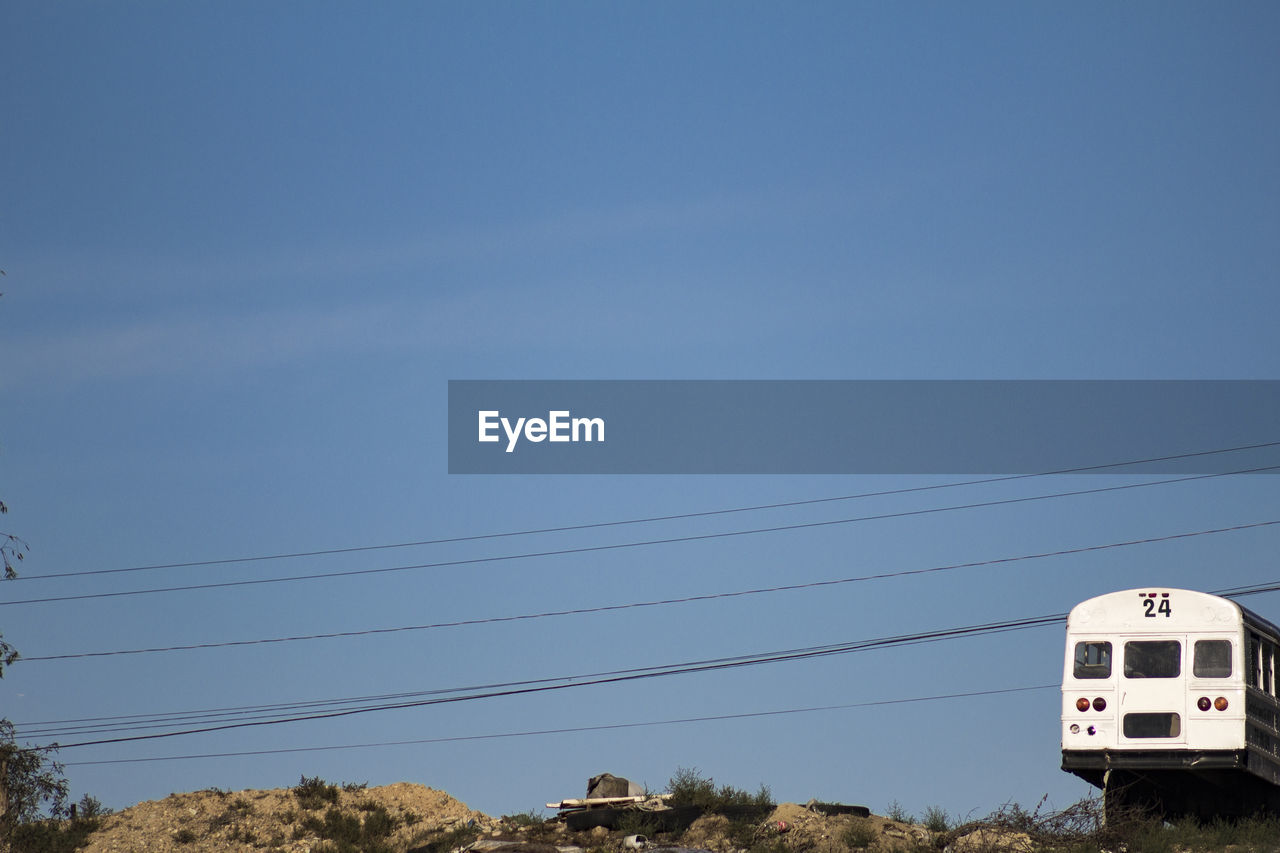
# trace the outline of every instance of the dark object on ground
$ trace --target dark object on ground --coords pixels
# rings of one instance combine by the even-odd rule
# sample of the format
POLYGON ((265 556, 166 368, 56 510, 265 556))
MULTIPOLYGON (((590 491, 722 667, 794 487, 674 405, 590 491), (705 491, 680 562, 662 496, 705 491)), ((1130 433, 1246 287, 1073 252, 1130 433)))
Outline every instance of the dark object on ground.
MULTIPOLYGON (((709 810, 699 806, 681 806, 667 809, 645 810, 634 808, 593 808, 565 814, 565 826, 572 831, 581 831, 601 827, 611 830, 618 830, 624 821, 637 822, 647 825, 655 832, 682 832, 709 810)), ((764 820, 773 810, 773 806, 749 805, 732 805, 711 809, 711 813, 720 814, 732 820, 764 820)))
POLYGON ((654 832, 681 832, 685 830, 705 812, 698 805, 648 811, 631 808, 594 808, 565 814, 565 826, 572 831, 585 831, 599 826, 613 831, 619 828, 624 820, 643 823, 652 827, 654 832))
POLYGON ((709 809, 710 813, 722 815, 731 820, 748 820, 761 821, 770 815, 774 810, 774 805, 725 805, 709 809))
POLYGON ((810 802, 806 807, 810 810, 824 816, 850 815, 860 817, 870 817, 869 807, 834 803, 810 802))

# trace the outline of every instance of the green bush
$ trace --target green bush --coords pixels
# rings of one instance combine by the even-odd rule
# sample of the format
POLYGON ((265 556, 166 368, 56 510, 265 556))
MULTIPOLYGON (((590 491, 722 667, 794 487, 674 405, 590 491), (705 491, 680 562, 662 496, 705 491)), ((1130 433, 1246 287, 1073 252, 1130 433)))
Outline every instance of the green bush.
POLYGON ((1121 835, 1131 849, 1161 853, 1168 851, 1192 851, 1206 853, 1230 849, 1240 851, 1274 851, 1280 835, 1280 820, 1266 816, 1234 820, 1216 820, 1204 822, 1190 819, 1170 824, 1155 820, 1133 821, 1129 826, 1109 827, 1112 833, 1121 835))
POLYGON ((336 805, 339 801, 340 795, 338 786, 329 784, 319 777, 307 777, 303 775, 300 779, 300 783, 292 789, 302 808, 309 810, 317 810, 328 804, 336 805))
POLYGON ((650 813, 645 811, 636 810, 626 812, 619 817, 617 827, 618 834, 623 837, 631 835, 641 835, 649 837, 656 835, 658 830, 658 825, 655 819, 650 813))
POLYGON ((254 809, 253 805, 249 801, 242 797, 238 797, 230 804, 230 809, 242 816, 246 816, 253 813, 254 809))
POLYGON ((896 799, 889 804, 886 811, 885 816, 892 820, 902 823, 911 824, 915 822, 914 815, 913 817, 896 799))
POLYGON ((462 825, 449 830, 424 833, 414 840, 411 848, 428 853, 446 853, 456 848, 465 846, 478 838, 480 833, 479 829, 472 825, 462 825))
MULTIPOLYGON (((745 819, 729 820, 725 828, 725 836, 730 845, 737 850, 756 850, 758 846, 759 827, 756 821, 745 819)), ((757 851, 757 853, 763 853, 763 851, 757 851)))
POLYGON ((227 838, 231 841, 237 841, 256 846, 257 838, 256 834, 252 829, 245 827, 233 827, 227 834, 227 838))
POLYGON ((401 820, 392 815, 385 807, 367 800, 357 807, 364 813, 363 817, 346 813, 332 805, 322 817, 314 814, 306 814, 293 829, 292 837, 295 841, 304 839, 309 835, 317 837, 321 843, 315 848, 318 853, 387 853, 389 849, 386 840, 400 824, 401 820))
POLYGON ((361 836, 366 839, 378 839, 390 836, 399 825, 399 821, 389 813, 385 807, 379 805, 366 813, 361 826, 361 836))
POLYGON ((1044 811, 1044 801, 1030 813, 1017 804, 1007 805, 981 821, 956 829, 955 834, 982 828, 1026 834, 1036 850, 1048 853, 1093 853, 1125 850, 1141 853, 1213 853, 1229 849, 1239 853, 1274 853, 1280 834, 1280 819, 1263 817, 1203 822, 1188 819, 1169 824, 1137 810, 1110 815, 1104 825, 1101 799, 1085 799, 1061 811, 1044 811))
POLYGON ((533 810, 526 812, 502 816, 501 820, 505 824, 514 828, 528 828, 540 826, 544 823, 544 819, 533 810))
POLYGON ((668 784, 669 804, 673 806, 698 806, 708 811, 713 812, 729 807, 746 806, 773 808, 775 804, 770 789, 762 784, 755 794, 727 785, 717 788, 712 777, 705 777, 695 768, 678 768, 668 784))
POLYGON ((113 810, 105 806, 98 800, 94 797, 86 793, 81 798, 76 805, 77 810, 77 814, 80 819, 92 819, 106 816, 111 814, 113 810))
POLYGON ((878 836, 875 830, 866 818, 858 818, 852 822, 842 835, 841 840, 848 847, 855 850, 860 850, 868 848, 875 844, 878 836))
POLYGON ((922 822, 924 826, 932 832, 941 833, 948 831, 951 825, 951 821, 947 812, 939 807, 935 806, 929 806, 925 810, 922 822))
POLYGON ((330 808, 325 815, 322 828, 319 834, 322 839, 354 844, 360 841, 362 837, 362 826, 360 818, 351 815, 347 815, 336 808, 330 808))
POLYGON ((70 853, 88 844, 89 837, 100 825, 100 821, 96 818, 78 819, 64 824, 55 820, 44 820, 25 823, 14 828, 12 836, 12 851, 26 853, 70 853))

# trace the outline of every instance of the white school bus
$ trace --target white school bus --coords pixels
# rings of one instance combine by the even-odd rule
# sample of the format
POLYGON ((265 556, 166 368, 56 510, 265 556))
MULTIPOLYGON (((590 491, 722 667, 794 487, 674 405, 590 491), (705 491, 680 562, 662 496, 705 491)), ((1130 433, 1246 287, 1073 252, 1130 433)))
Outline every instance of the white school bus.
POLYGON ((1280 811, 1280 704, 1277 700, 1277 650, 1280 646, 1280 628, 1232 601, 1206 593, 1170 588, 1144 588, 1105 594, 1077 604, 1068 615, 1061 713, 1062 768, 1103 789, 1107 814, 1122 808, 1142 808, 1165 816, 1191 815, 1203 818, 1280 811))

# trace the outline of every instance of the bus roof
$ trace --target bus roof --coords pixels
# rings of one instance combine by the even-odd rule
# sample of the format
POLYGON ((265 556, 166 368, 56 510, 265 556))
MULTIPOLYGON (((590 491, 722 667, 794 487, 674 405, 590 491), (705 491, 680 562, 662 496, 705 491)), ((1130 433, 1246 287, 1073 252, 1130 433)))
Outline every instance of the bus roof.
POLYGON ((1280 629, 1269 621, 1229 599, 1199 591, 1162 587, 1145 587, 1107 593, 1081 602, 1070 611, 1067 621, 1067 632, 1086 632, 1093 630, 1148 633, 1154 631, 1211 630, 1233 627, 1244 621, 1257 626, 1280 640, 1280 629))

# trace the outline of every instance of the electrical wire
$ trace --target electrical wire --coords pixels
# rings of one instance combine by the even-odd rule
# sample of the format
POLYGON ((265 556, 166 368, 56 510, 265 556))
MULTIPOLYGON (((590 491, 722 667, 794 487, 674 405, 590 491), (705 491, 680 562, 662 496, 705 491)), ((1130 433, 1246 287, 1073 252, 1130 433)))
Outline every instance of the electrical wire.
POLYGON ((662 720, 471 735, 452 736, 396 741, 243 751, 66 762, 64 766, 81 766, 123 764, 201 759, 257 756, 447 743, 585 733, 708 722, 722 722, 735 720, 848 710, 957 699, 986 697, 1061 688, 1059 683, 905 698, 867 701, 855 703, 692 717, 662 720))
MULTIPOLYGON (((468 701, 614 683, 642 679, 705 672, 730 668, 812 658, 901 645, 940 641, 979 634, 996 633, 1042 626, 1065 620, 1065 613, 1051 616, 959 628, 886 638, 732 657, 610 672, 494 685, 487 685, 403 694, 392 694, 388 697, 367 697, 344 700, 322 700, 305 703, 280 703, 274 706, 259 706, 250 713, 226 709, 204 712, 176 712, 187 715, 182 718, 171 713, 152 720, 141 719, 146 715, 129 715, 136 724, 114 723, 114 729, 101 725, 82 725, 74 729, 62 729, 61 734, 98 732, 103 733, 115 730, 138 731, 148 728, 171 728, 177 722, 198 726, 199 721, 220 720, 215 724, 182 730, 85 741, 63 745, 67 748, 164 738, 254 726, 273 725, 446 703, 468 701), (317 709, 307 713, 297 713, 303 706, 317 709)), ((1270 466, 1233 471, 1174 478, 1157 481, 999 500, 863 517, 680 537, 538 553, 494 557, 430 564, 318 574, 287 578, 275 578, 215 584, 205 584, 154 590, 145 590, 0 603, 4 605, 85 598, 95 598, 231 586, 356 575, 511 559, 606 550, 718 538, 825 526, 839 524, 993 506, 1170 484, 1248 473, 1277 470, 1280 466, 1270 466)), ((1266 521, 1237 526, 1158 537, 1040 554, 885 573, 854 578, 848 578, 752 590, 747 590, 651 602, 641 602, 588 609, 477 620, 455 624, 472 624, 533 618, 582 612, 592 612, 679 603, 693 601, 825 586, 835 584, 948 570, 1118 547, 1280 524, 1280 521, 1266 521)), ((453 627, 454 622, 440 625, 415 626, 293 638, 278 638, 153 649, 55 656, 31 659, 54 659, 179 650, 183 649, 291 641, 297 639, 317 639, 330 636, 344 636, 407 630, 420 630, 437 627, 453 627)), ((1235 597, 1280 590, 1280 584, 1264 584, 1221 591, 1224 596, 1235 597)), ((665 519, 656 518, 604 523, 546 530, 582 529, 665 519)), ((724 514, 768 507, 751 507, 667 517, 674 518, 724 514)), ((836 498, 818 499, 773 506, 787 506, 851 499, 859 496, 845 496, 836 498)), ((894 491, 920 491, 968 484, 962 483, 894 491)), ((468 538, 495 538, 506 535, 526 535, 534 530, 468 538)), ((1025 478, 1038 475, 1019 475, 1007 478, 994 478, 980 482, 1025 478)), ((774 713, 800 712, 806 709, 791 709, 783 712, 760 712, 743 717, 774 713)), ((278 557, 246 558, 226 562, 245 562, 249 559, 274 559, 278 557)), ((680 721, 659 721, 654 723, 642 723, 634 725, 668 724, 680 721)), ((352 550, 372 550, 376 547, 403 547, 399 546, 370 546, 352 550)), ((92 717, 84 720, 67 722, 93 723, 92 717)), ((521 733, 477 737, 517 736, 521 733)), ((46 736, 54 734, 57 730, 37 733, 46 736)), ((117 571, 106 570, 84 574, 95 574, 117 571)))
MULTIPOLYGON (((63 749, 182 736, 234 729, 343 717, 360 714, 530 694, 769 664, 810 659, 877 649, 919 644, 1040 627, 1064 621, 1067 614, 1050 615, 855 641, 744 655, 714 658, 681 663, 631 668, 606 672, 509 683, 488 688, 452 688, 446 691, 424 691, 419 694, 408 694, 397 701, 332 708, 288 716, 270 715, 173 731, 108 738, 57 745, 63 749)), ((21 733, 22 738, 55 736, 58 730, 29 731, 24 727, 21 733)), ((347 703, 364 702, 357 697, 347 703)))
POLYGON ((1006 482, 1057 475, 1080 474, 1110 469, 1277 447, 1280 441, 1276 441, 1218 449, 1016 475, 1009 475, 956 482, 756 505, 618 520, 393 543, 279 553, 275 554, 143 565, 115 568, 18 576, 14 581, 31 581, 183 568, 203 567, 355 553, 477 541, 663 522, 812 505, 1006 482))
MULTIPOLYGON (((1068 614, 1056 614, 864 640, 745 655, 715 658, 682 663, 641 667, 582 675, 555 677, 493 685, 453 688, 392 695, 397 701, 385 702, 383 697, 363 697, 261 706, 252 710, 270 707, 281 712, 174 731, 107 738, 67 744, 52 744, 63 749, 183 736, 235 729, 343 717, 359 714, 544 692, 800 660, 878 649, 920 644, 1041 627, 1064 622, 1068 614), (301 714, 292 714, 298 708, 328 705, 327 709, 301 714)), ((1221 591, 1229 597, 1280 590, 1280 583, 1267 583, 1221 591)), ((21 737, 48 737, 57 734, 86 733, 95 727, 85 726, 62 730, 53 728, 28 732, 24 725, 21 737)), ((233 713, 237 709, 213 709, 206 712, 179 712, 193 717, 202 714, 218 717, 233 713)), ((149 725, 135 725, 127 730, 145 730, 149 725)), ((111 731, 111 727, 100 727, 98 733, 111 731)), ((164 721, 172 726, 173 718, 164 721)))
POLYGON ((505 616, 479 618, 427 624, 244 640, 236 640, 130 649, 20 657, 23 662, 50 661, 185 651, 356 637, 504 623, 674 605, 827 587, 868 581, 889 579, 1093 552, 1278 525, 1280 519, 1238 525, 1023 555, 842 578, 664 599, 505 616))
POLYGON ((1221 477, 1280 470, 1279 465, 1145 482, 1003 499, 940 507, 734 531, 730 531, 515 554, 453 560, 410 565, 266 578, 156 588, 46 597, 0 602, 0 607, 33 604, 104 599, 141 595, 203 590, 305 581, 342 577, 351 577, 426 569, 482 564, 501 561, 572 555, 668 544, 674 544, 824 527, 870 521, 912 517, 960 510, 985 508, 1045 500, 1113 492, 1196 481, 1221 477))

